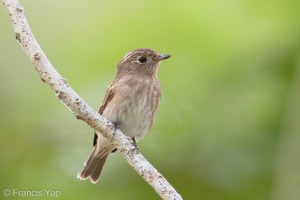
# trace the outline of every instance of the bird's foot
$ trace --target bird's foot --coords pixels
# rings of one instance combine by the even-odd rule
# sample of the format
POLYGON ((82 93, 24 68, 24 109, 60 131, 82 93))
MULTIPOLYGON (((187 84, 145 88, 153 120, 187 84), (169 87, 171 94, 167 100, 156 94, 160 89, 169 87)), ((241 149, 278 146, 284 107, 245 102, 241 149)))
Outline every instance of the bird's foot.
POLYGON ((137 150, 140 152, 140 149, 139 149, 136 141, 134 137, 132 139, 133 143, 132 143, 135 147, 136 148, 132 149, 132 151, 137 150))

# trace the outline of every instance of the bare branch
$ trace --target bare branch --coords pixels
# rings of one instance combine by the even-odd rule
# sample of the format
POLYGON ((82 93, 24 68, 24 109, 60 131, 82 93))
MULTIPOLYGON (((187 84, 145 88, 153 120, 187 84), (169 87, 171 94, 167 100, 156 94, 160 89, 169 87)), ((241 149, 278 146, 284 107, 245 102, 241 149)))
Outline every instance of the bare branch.
POLYGON ((24 9, 17 0, 2 0, 3 3, 11 19, 15 33, 16 38, 23 48, 25 52, 34 65, 36 70, 39 72, 41 80, 47 83, 54 90, 57 97, 66 107, 70 109, 77 118, 85 122, 94 129, 98 131, 113 144, 115 145, 128 162, 154 189, 164 200, 180 200, 182 198, 170 184, 142 155, 135 147, 129 138, 124 135, 120 130, 116 129, 112 123, 104 118, 88 105, 84 101, 68 84, 65 78, 62 77, 54 68, 39 45, 31 31, 24 13, 24 9))

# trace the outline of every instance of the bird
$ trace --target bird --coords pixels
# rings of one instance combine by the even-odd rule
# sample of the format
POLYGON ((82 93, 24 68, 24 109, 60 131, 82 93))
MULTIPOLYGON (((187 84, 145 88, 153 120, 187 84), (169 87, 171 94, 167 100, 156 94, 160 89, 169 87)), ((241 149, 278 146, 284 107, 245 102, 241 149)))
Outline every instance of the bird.
MULTIPOLYGON (((99 110, 100 114, 112 123, 127 136, 131 138, 137 148, 137 142, 144 138, 152 126, 160 102, 161 94, 161 87, 157 77, 160 64, 162 61, 171 57, 171 55, 165 54, 160 54, 153 50, 148 48, 140 48, 129 51, 121 60, 117 66, 117 72, 115 78, 109 86, 107 90, 99 110)), ((98 131, 94 131, 93 149, 90 155, 84 163, 83 169, 78 173, 77 178, 84 180, 89 178, 92 183, 97 183, 100 177, 101 172, 109 154, 117 151, 116 147, 112 144, 98 131)))

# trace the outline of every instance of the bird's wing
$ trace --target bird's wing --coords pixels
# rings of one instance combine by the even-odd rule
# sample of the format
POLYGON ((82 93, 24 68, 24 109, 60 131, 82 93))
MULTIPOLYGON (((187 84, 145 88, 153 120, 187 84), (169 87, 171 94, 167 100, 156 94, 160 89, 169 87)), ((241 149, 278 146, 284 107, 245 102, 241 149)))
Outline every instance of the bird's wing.
MULTIPOLYGON (((110 84, 107 90, 103 101, 101 106, 99 110, 99 114, 101 114, 102 115, 108 103, 113 99, 114 95, 114 90, 115 92, 114 85, 115 84, 111 84, 111 86, 110 84)), ((98 135, 97 137, 97 135, 94 131, 94 136, 93 145, 95 146, 97 142, 98 135)))
POLYGON ((113 86, 113 84, 109 86, 107 90, 103 101, 101 106, 99 110, 99 112, 102 116, 104 110, 109 102, 111 101, 114 96, 114 92, 115 90, 113 86))

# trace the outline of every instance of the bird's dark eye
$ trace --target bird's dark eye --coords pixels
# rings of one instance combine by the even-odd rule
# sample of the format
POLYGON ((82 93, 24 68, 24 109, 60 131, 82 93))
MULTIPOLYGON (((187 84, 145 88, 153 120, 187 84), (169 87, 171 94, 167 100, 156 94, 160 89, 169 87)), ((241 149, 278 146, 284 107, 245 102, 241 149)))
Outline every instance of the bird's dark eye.
POLYGON ((139 57, 138 60, 140 63, 145 63, 147 60, 147 58, 145 57, 139 57))

